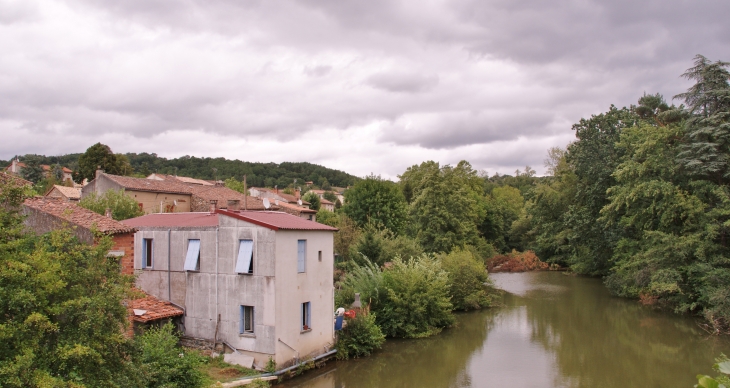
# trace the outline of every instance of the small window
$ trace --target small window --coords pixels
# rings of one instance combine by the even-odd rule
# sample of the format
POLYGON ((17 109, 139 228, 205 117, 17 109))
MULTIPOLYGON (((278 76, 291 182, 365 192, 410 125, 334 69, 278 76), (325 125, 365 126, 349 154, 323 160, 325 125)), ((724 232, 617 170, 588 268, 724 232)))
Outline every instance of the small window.
POLYGON ((238 256, 236 264, 235 272, 241 274, 253 274, 253 240, 239 240, 239 249, 238 256))
POLYGON ((200 239, 189 239, 188 242, 188 246, 186 258, 184 266, 184 271, 198 271, 200 267, 200 239))
POLYGON ((254 307, 250 306, 240 305, 240 317, 239 334, 254 334, 254 307))
POLYGON ((310 302, 306 302, 301 304, 301 331, 306 331, 311 330, 311 320, 310 322, 311 314, 311 304, 310 302))
POLYGON ((306 272, 306 240, 298 240, 297 255, 297 269, 298 273, 302 273, 306 272))
POLYGON ((142 268, 153 268, 153 239, 148 238, 144 238, 142 246, 142 268))
POLYGON ((322 251, 318 251, 318 261, 321 262, 322 260, 322 251))

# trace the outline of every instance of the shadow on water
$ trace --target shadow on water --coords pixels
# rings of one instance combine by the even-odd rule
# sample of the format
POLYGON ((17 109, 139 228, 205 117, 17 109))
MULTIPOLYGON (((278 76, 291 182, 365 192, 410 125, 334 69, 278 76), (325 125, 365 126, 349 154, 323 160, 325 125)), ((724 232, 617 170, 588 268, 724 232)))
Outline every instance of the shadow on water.
POLYGON ((694 319, 652 310, 633 301, 611 297, 599 280, 564 275, 560 273, 541 272, 518 274, 497 274, 492 276, 498 286, 508 291, 504 298, 504 307, 457 315, 457 326, 431 338, 418 340, 388 340, 383 349, 369 358, 331 363, 326 367, 280 385, 286 387, 328 388, 357 387, 494 387, 509 386, 532 387, 690 387, 697 382, 693 377, 699 373, 712 374, 711 367, 714 358, 722 352, 730 355, 730 342, 727 338, 707 337, 698 327, 694 319))

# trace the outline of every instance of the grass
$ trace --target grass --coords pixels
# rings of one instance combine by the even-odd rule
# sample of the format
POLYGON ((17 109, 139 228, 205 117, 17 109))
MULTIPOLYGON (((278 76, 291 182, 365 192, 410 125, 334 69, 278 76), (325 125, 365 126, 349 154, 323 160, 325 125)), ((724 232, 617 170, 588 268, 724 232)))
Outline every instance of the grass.
POLYGON ((206 385, 212 385, 219 381, 222 382, 226 382, 243 377, 257 375, 261 373, 261 372, 243 367, 238 365, 230 364, 223 361, 223 355, 212 358, 208 358, 208 361, 200 368, 206 374, 206 385))

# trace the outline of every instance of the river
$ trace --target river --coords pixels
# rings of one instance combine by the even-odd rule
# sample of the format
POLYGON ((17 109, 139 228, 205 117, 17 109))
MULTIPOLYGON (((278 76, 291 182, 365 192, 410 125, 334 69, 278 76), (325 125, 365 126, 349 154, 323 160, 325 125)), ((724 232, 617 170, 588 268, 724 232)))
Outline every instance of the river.
POLYGON ((636 301, 612 297, 598 279, 579 277, 556 272, 513 273, 491 274, 495 284, 505 291, 503 307, 457 314, 457 324, 434 337, 417 340, 388 340, 382 349, 367 358, 329 363, 323 368, 309 372, 276 387, 326 388, 451 387, 585 387, 605 388, 620 387, 692 387, 697 381, 694 376, 700 373, 714 375, 711 367, 720 352, 730 355, 730 340, 726 337, 709 337, 698 327, 696 319, 659 311, 639 305, 636 301))

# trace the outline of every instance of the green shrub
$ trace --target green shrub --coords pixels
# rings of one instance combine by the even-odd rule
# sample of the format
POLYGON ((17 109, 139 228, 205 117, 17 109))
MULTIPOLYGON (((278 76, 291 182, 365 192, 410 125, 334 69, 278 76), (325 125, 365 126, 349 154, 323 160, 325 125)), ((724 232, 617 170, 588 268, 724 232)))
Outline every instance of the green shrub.
POLYGON ((113 219, 120 221, 144 215, 144 213, 139 207, 137 201, 133 198, 125 194, 123 189, 117 190, 109 190, 100 196, 93 192, 84 198, 79 202, 79 206, 83 207, 96 213, 104 215, 107 208, 111 210, 113 219))
POLYGON ((269 357, 269 358, 264 369, 265 372, 270 373, 274 373, 276 370, 277 366, 276 362, 273 357, 269 357))
POLYGON ((360 293, 362 301, 366 302, 374 300, 373 303, 377 305, 382 287, 383 275, 381 270, 371 262, 364 260, 362 266, 351 262, 349 266, 349 270, 343 281, 340 282, 340 287, 335 294, 335 306, 347 308, 354 302, 354 297, 355 293, 360 293))
POLYGON ((490 296, 487 292, 485 284, 489 282, 489 278, 485 266, 474 257, 470 251, 457 249, 449 254, 443 254, 438 256, 441 262, 443 269, 448 273, 449 283, 449 294, 455 310, 466 310, 477 309, 491 305, 491 300, 490 296))
POLYGON ((376 320, 385 335, 390 337, 417 338, 425 337, 436 334, 443 328, 453 323, 452 306, 449 295, 449 281, 448 276, 437 260, 425 255, 406 262, 397 256, 391 267, 383 272, 382 279, 382 290, 379 298, 375 299, 371 308, 376 315, 376 320))
POLYGON ((139 353, 136 362, 139 366, 147 387, 163 387, 168 388, 181 387, 199 387, 203 385, 205 375, 198 369, 204 362, 203 357, 196 352, 183 350, 178 344, 178 339, 173 332, 173 326, 170 322, 158 328, 150 328, 142 335, 135 338, 139 353))
POLYGON ((356 358, 370 355, 375 349, 379 349, 385 341, 385 336, 376 324, 375 315, 367 313, 365 309, 354 318, 349 320, 344 329, 339 333, 339 337, 336 344, 337 354, 337 359, 343 359, 356 358))

